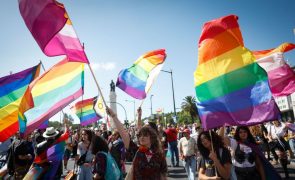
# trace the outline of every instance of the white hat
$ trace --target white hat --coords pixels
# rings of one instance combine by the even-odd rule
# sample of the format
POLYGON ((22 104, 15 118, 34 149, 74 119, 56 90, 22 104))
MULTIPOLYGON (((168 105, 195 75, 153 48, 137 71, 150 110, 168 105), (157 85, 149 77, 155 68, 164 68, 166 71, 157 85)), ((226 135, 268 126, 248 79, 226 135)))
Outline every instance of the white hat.
POLYGON ((53 128, 55 127, 48 127, 47 129, 46 127, 46 131, 43 133, 43 137, 47 138, 54 137, 60 133, 58 131, 53 128))

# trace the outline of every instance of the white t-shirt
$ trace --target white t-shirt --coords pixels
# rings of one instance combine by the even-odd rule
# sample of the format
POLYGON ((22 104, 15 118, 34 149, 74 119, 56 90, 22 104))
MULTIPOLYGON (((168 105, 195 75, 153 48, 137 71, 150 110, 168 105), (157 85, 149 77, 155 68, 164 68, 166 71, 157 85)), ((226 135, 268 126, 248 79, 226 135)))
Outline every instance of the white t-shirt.
POLYGON ((274 125, 269 126, 267 130, 268 130, 268 134, 269 132, 271 136, 273 139, 278 139, 278 137, 281 138, 279 137, 284 137, 284 136, 286 133, 286 128, 285 130, 286 125, 283 123, 282 123, 277 127, 274 125))
POLYGON ((196 131, 196 132, 190 135, 190 137, 194 138, 197 143, 198 136, 199 134, 200 133, 196 131))
MULTIPOLYGON (((250 163, 246 157, 245 161, 241 164, 234 159, 236 158, 233 158, 232 158, 232 162, 234 166, 243 168, 246 167, 254 167, 255 165, 255 161, 252 163, 250 163)), ((232 148, 233 152, 234 154, 235 152, 238 146, 238 142, 235 139, 231 138, 230 137, 230 142, 231 150, 232 148)), ((252 152, 252 149, 249 147, 245 145, 240 143, 240 150, 246 153, 247 154, 252 152)), ((233 153, 233 157, 234 157, 234 155, 233 153)))

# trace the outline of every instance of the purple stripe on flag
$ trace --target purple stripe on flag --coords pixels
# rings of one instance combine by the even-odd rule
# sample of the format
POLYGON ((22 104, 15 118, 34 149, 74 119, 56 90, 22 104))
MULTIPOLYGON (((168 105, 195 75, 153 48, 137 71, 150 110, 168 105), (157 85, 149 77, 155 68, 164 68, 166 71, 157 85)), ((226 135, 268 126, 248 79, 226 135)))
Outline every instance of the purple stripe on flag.
POLYGON ((147 96, 146 95, 145 91, 142 91, 138 89, 131 87, 133 86, 128 86, 125 81, 120 77, 122 76, 119 76, 117 82, 120 82, 118 83, 117 83, 117 87, 121 88, 124 91, 128 94, 137 99, 143 99, 147 96))
POLYGON ((48 127, 49 121, 50 120, 46 120, 45 122, 40 125, 38 129, 46 129, 48 127))
POLYGON ((85 121, 83 121, 82 120, 81 125, 84 126, 88 125, 99 120, 99 118, 98 117, 94 117, 85 121))
POLYGON ((0 86, 2 86, 8 84, 17 80, 17 79, 21 79, 32 74, 32 70, 37 67, 35 66, 31 68, 25 70, 11 75, 5 76, 0 78, 0 86), (13 78, 9 78, 12 76, 13 76, 13 78))
POLYGON ((205 114, 200 117, 202 121, 202 125, 206 130, 222 126, 225 124, 228 125, 243 125, 247 126, 257 124, 263 122, 267 119, 268 121, 277 119, 280 112, 279 112, 278 108, 275 108, 276 104, 274 100, 255 106, 251 107, 243 110, 230 113, 226 112, 209 112, 205 114))

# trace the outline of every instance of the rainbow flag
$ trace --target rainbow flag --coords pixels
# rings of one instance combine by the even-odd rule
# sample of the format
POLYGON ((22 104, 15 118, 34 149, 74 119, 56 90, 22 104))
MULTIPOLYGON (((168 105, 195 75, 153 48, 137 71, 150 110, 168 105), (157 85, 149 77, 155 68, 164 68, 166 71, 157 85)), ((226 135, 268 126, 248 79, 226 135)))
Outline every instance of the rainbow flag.
POLYGON ((255 57, 248 49, 244 47, 243 40, 237 21, 238 17, 234 15, 230 15, 205 23, 199 42, 198 65, 194 75, 197 106, 203 127, 209 129, 225 125, 251 125, 272 120, 277 119, 279 112, 268 85, 267 73, 255 62, 255 57))
POLYGON ((56 179, 56 174, 59 168, 59 164, 60 166, 63 159, 64 154, 66 145, 66 140, 63 141, 56 144, 52 147, 50 147, 47 151, 47 155, 48 159, 51 163, 52 166, 51 166, 49 170, 44 177, 44 179, 56 179))
POLYGON ((267 72, 268 78, 269 83, 271 91, 274 97, 285 96, 287 96, 295 92, 295 73, 290 67, 284 60, 284 56, 283 55, 284 53, 294 49, 295 48, 295 44, 288 43, 284 43, 282 44, 276 48, 268 50, 258 51, 253 51, 253 55, 257 58, 256 62, 267 72))
POLYGON ((72 107, 71 108, 72 112, 76 114, 79 118, 80 120, 80 124, 83 126, 85 126, 92 123, 97 121, 102 118, 102 117, 98 115, 94 109, 94 105, 96 104, 97 98, 98 97, 93 97, 95 98, 92 98, 84 100, 78 102, 72 107))
POLYGON ((73 61, 80 62, 89 63, 83 48, 77 36, 72 24, 66 11, 63 4, 60 3, 55 0, 19 0, 19 6, 20 12, 24 20, 26 25, 37 42, 42 51, 48 56, 66 55, 69 61, 73 61))
POLYGON ((47 120, 83 94, 84 80, 84 64, 77 62, 69 62, 66 58, 64 60, 55 65, 49 70, 32 82, 26 92, 20 106, 19 115, 19 120, 21 127, 21 132, 26 134, 31 132, 38 127, 47 120))
POLYGON ((152 51, 147 53, 143 55, 138 59, 135 62, 130 68, 121 70, 121 71, 118 76, 116 86, 131 96, 137 99, 144 99, 149 90, 150 90, 151 86, 161 70, 166 57, 166 54, 164 49, 160 49, 158 50, 152 51))
POLYGON ((39 75, 40 69, 40 64, 20 72, 0 78, 0 141, 3 142, 13 135, 19 130, 18 118, 18 111, 19 105, 24 94, 30 82, 34 80, 39 75))
MULTIPOLYGON (((46 153, 48 161, 51 161, 49 169, 46 169, 46 173, 44 174, 43 179, 56 179, 56 173, 63 159, 63 157, 65 150, 66 143, 65 142, 69 137, 69 132, 67 128, 66 130, 51 146, 47 148, 45 153, 46 153)), ((38 163, 34 163, 26 175, 23 180, 37 180, 41 174, 44 170, 38 163)), ((39 154, 35 158, 35 162, 39 162, 43 160, 39 154)), ((43 154, 43 152, 40 153, 43 154)))

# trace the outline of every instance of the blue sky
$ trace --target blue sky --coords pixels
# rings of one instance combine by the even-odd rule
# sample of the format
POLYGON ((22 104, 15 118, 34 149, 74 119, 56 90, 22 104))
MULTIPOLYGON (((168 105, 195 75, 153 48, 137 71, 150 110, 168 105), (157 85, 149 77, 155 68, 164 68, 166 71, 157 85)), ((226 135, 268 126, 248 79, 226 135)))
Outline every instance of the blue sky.
MULTIPOLYGON (((141 55, 148 51, 162 48, 166 48, 167 58, 163 69, 168 70, 172 69, 175 89, 176 108, 180 108, 184 98, 190 95, 195 96, 193 74, 197 66, 198 48, 198 42, 203 24, 207 21, 231 14, 239 15, 239 22, 246 47, 252 50, 259 50, 273 48, 284 42, 294 42, 295 38, 293 31, 295 27, 295 0, 247 0, 153 0, 82 0, 60 0, 64 4, 72 21, 77 34, 81 42, 85 43, 86 53, 95 71, 95 75, 102 89, 105 99, 109 98, 109 86, 111 79, 115 81, 120 70, 128 67, 141 55)), ((46 57, 42 52, 25 25, 19 12, 17 0, 1 0, 0 17, 1 26, 0 41, 2 42, 0 46, 1 62, 0 77, 8 75, 10 71, 17 72, 29 67, 33 66, 42 60, 46 70, 63 58, 61 57, 46 57)), ((144 116, 149 116, 151 112, 150 94, 153 94, 152 101, 154 111, 158 108, 164 108, 165 112, 173 112, 173 105, 170 73, 161 73, 151 90, 142 107, 144 116)), ((116 89, 117 99, 126 109, 128 119, 133 119, 133 103, 124 100, 134 101, 133 99, 119 89, 116 89)), ((84 99, 97 95, 96 87, 88 68, 85 68, 85 92, 84 99)), ((295 66, 295 53, 287 53, 285 57, 295 66)), ((118 106, 118 114, 121 119, 125 119, 124 110, 118 106)), ((136 108, 140 104, 140 100, 135 100, 136 108)), ((58 120, 60 116, 55 116, 52 120, 58 120)))

